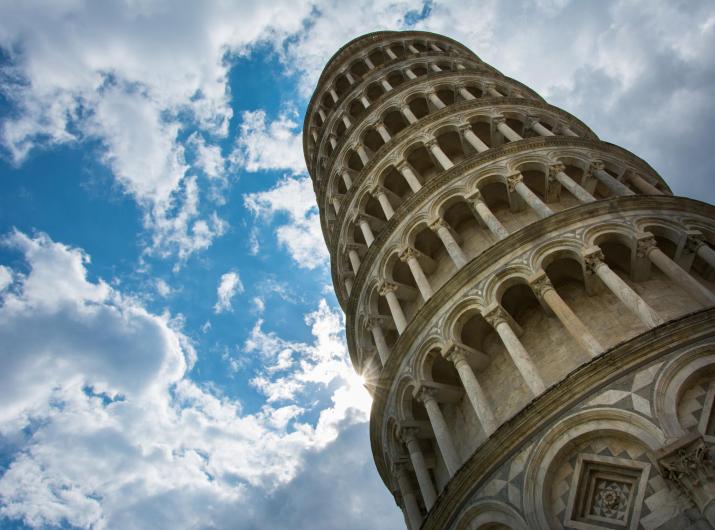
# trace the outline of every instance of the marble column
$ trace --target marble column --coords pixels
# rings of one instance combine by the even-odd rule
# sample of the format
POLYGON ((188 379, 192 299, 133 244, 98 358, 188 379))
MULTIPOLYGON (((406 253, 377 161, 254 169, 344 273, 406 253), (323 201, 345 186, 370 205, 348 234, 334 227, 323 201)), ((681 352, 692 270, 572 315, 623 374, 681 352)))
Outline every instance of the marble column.
POLYGON ((594 161, 591 165, 591 174, 608 188, 615 195, 619 196, 636 195, 630 189, 607 172, 605 171, 603 162, 599 161, 594 161))
POLYGON ((376 122, 375 127, 380 136, 385 143, 389 142, 391 140, 391 136, 387 129, 386 128, 383 122, 376 122))
POLYGON ((385 91, 385 92, 389 92, 393 90, 393 88, 391 84, 385 79, 383 79, 380 81, 381 85, 385 91))
POLYGON ((687 246, 689 251, 697 255, 711 267, 715 269, 715 252, 705 241, 702 233, 694 235, 692 234, 687 237, 687 246))
POLYGON ((639 240, 637 252, 639 256, 645 256, 659 269, 674 282, 679 285, 695 299, 705 307, 709 307, 715 304, 715 294, 699 282, 661 251, 657 246, 654 237, 648 237, 639 240))
POLYGON ((365 242, 368 247, 371 246, 374 240, 374 235, 371 228, 369 223, 366 217, 362 215, 358 215, 357 221, 363 235, 365 242))
POLYGON ((397 169, 405 179, 413 193, 417 193, 422 187, 421 183, 419 181, 415 175, 411 168, 406 161, 401 161, 396 167, 397 169))
POLYGON ((387 363, 389 357, 390 351, 385 339, 381 320, 377 317, 370 317, 366 319, 366 327, 370 330, 381 362, 383 366, 387 363))
POLYGON ((404 331, 407 326, 407 322, 399 300, 396 294, 398 288, 396 284, 389 282, 383 282, 379 288, 379 294, 386 298, 395 326, 400 334, 404 331))
POLYGON ((546 387, 536 367, 527 351, 512 329, 504 310, 497 304, 487 309, 482 313, 484 318, 495 330, 501 339, 514 364, 532 393, 536 396, 544 392, 546 387))
POLYGON ((398 58, 397 56, 388 45, 384 49, 385 52, 391 60, 395 60, 398 58))
POLYGON ((363 94, 364 95, 360 95, 360 101, 365 109, 368 109, 370 105, 370 102, 367 97, 363 94))
POLYGON ((394 214, 394 210, 392 206, 389 201, 389 199, 385 190, 382 186, 376 185, 371 189, 371 193, 379 202, 387 220, 391 219, 394 214))
POLYGON ((438 96, 434 90, 427 91, 427 95, 430 101, 438 110, 446 107, 446 106, 439 96, 438 96))
POLYGON ((345 76, 350 85, 354 85, 355 84, 355 80, 351 73, 349 72, 345 72, 345 76))
POLYGON ((459 93, 465 100, 472 100, 476 99, 474 95, 465 87, 461 86, 457 88, 459 93))
POLYGON ((623 280, 605 263, 603 253, 599 247, 590 247, 583 252, 583 256, 586 272, 591 274, 595 274, 618 299, 645 325, 650 329, 663 323, 663 321, 657 313, 623 280))
POLYGON ((567 331, 585 350, 592 358, 602 352, 604 349, 583 323, 562 298, 555 289, 544 270, 538 272, 529 279, 529 285, 536 296, 546 304, 556 316, 567 331))
POLYGON ((506 119, 502 117, 498 117, 493 120, 495 121, 497 130, 510 142, 521 140, 523 139, 522 136, 517 133, 506 123, 506 119))
POLYGON ((342 119, 344 126, 345 124, 346 129, 349 129, 351 126, 351 122, 349 118, 346 114, 343 114, 341 119, 342 119))
POLYGON ((432 139, 426 143, 426 146, 433 155, 441 167, 445 171, 449 169, 454 165, 447 155, 444 152, 439 145, 436 139, 432 139))
POLYGON ((372 62, 369 57, 364 57, 363 60, 368 68, 370 70, 371 70, 375 69, 375 65, 372 62))
POLYGON ((564 172, 565 168, 564 164, 558 163, 550 166, 550 178, 554 178, 556 180, 565 188, 578 200, 583 203, 594 202, 595 198, 587 191, 564 172))
POLYGON ((484 91, 490 95, 490 96, 497 97, 503 97, 503 94, 502 94, 497 90, 493 84, 485 84, 484 87, 484 91))
POLYGON ((337 103, 339 98, 335 90, 331 88, 329 91, 334 103, 337 103))
POLYGON ((491 435, 497 428, 497 423, 493 412, 489 404, 489 399, 483 389, 467 360, 467 355, 468 351, 465 346, 453 343, 446 350, 444 356, 453 363, 457 371, 468 398, 474 410, 487 437, 491 435))
POLYGON ((369 158, 365 149, 363 145, 359 143, 354 146, 354 149, 357 153, 363 165, 367 165, 369 162, 369 158))
POLYGON ((538 121, 538 119, 531 117, 528 123, 529 127, 540 136, 545 136, 543 137, 551 136, 555 136, 553 132, 552 132, 538 121))
POLYGON ((466 124, 461 126, 460 130, 462 134, 465 139, 477 152, 481 153, 486 151, 490 148, 472 131, 470 124, 466 124))
POLYGON ((410 52, 414 54, 418 54, 420 53, 418 49, 413 45, 409 43, 407 47, 410 52))
POLYGON ((509 236, 509 233, 493 213, 486 203, 484 201, 480 191, 476 190, 466 198, 471 201, 474 206, 475 212, 486 225, 490 231, 499 241, 509 236))
POLYGON ((535 194, 524 184, 522 173, 515 173, 507 177, 508 189, 510 193, 515 191, 526 203, 529 207, 533 209, 539 217, 544 218, 553 215, 553 211, 535 194))
POLYGON ((467 263, 467 258, 460 246, 452 234, 451 229, 444 219, 438 218, 433 221, 430 225, 430 229, 435 232, 442 242, 446 249, 456 268, 459 269, 467 263))
POLYGON ((340 201, 338 197, 334 195, 331 199, 332 204, 334 208, 336 215, 338 215, 340 210, 340 201))
POLYGON ((341 176, 345 185, 348 190, 352 187, 352 180, 349 173, 346 171, 341 172, 341 176))
POLYGON ((348 254, 349 258, 354 274, 357 275, 361 264, 361 260, 357 251, 357 245, 353 245, 348 248, 348 254))
POLYGON ((413 277, 422 297, 425 302, 432 296, 433 291, 419 261, 417 252, 414 248, 408 247, 401 251, 399 256, 402 261, 407 263, 413 277))
POLYGON ((400 429, 399 436, 405 444, 419 485, 423 500, 428 511, 431 509, 435 502, 437 497, 436 491, 433 483, 423 454, 417 437, 418 431, 416 428, 403 428, 400 429))
POLYGON ((566 125, 560 125, 559 127, 559 131, 561 135, 573 137, 578 137, 579 135, 572 130, 566 125))
POLYGON ((326 115, 323 109, 322 108, 318 108, 318 111, 319 115, 323 121, 324 123, 326 119, 326 115))
POLYGON ((417 78, 417 76, 409 67, 405 67, 403 71, 408 79, 412 80, 417 78))
POLYGON ((636 173, 631 170, 629 170, 626 177, 641 193, 648 195, 666 195, 652 184, 644 179, 643 177, 636 173))
POLYGON ((408 122, 410 124, 417 123, 418 119, 414 114, 408 104, 404 104, 400 106, 400 108, 401 112, 405 118, 408 122))
POLYGON ((394 470, 394 474, 397 479, 399 488, 401 493, 410 527, 413 530, 419 530, 423 520, 417 501, 410 485, 409 479, 404 464, 397 464, 394 470))
POLYGON ((437 64, 432 63, 430 64, 430 68, 434 73, 442 72, 442 70, 437 64))
POLYGON ((429 387, 421 386, 417 392, 416 397, 423 402, 428 416, 441 454, 447 469, 450 476, 453 476, 459 468, 461 464, 446 422, 436 398, 436 393, 435 389, 429 387))

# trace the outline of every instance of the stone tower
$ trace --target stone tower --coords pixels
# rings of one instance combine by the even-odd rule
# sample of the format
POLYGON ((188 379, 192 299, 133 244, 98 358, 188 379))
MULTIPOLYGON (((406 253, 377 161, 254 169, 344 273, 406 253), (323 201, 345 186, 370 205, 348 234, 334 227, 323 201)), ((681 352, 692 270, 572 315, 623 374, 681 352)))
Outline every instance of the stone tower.
POLYGON ((321 76, 305 117, 304 150, 317 197, 323 233, 331 254, 333 282, 347 320, 347 337, 352 362, 372 392, 371 441, 376 466, 412 529, 636 529, 715 528, 715 465, 709 449, 715 442, 715 207, 672 195, 666 183, 646 162, 621 147, 603 141, 574 116, 545 102, 536 92, 492 68, 459 43, 439 35, 420 32, 378 32, 350 41, 331 58, 321 76))

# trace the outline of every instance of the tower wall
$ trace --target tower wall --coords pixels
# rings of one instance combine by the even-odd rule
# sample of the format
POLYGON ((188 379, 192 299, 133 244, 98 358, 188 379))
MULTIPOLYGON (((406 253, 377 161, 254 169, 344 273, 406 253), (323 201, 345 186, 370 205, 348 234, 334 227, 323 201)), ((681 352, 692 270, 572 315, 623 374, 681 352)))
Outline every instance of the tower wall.
POLYGON ((405 514, 409 528, 706 528, 715 523, 714 486, 710 483, 709 444, 715 441, 715 419, 710 426, 715 367, 715 208, 706 204, 674 196, 656 170, 627 150, 602 141, 576 117, 545 102, 537 93, 488 65, 459 43, 438 35, 421 32, 379 32, 356 39, 339 50, 325 68, 306 113, 303 147, 319 205, 337 297, 346 313, 347 338, 352 362, 372 393, 371 442, 378 471, 405 514), (699 460, 683 475, 678 470, 687 454, 699 460))

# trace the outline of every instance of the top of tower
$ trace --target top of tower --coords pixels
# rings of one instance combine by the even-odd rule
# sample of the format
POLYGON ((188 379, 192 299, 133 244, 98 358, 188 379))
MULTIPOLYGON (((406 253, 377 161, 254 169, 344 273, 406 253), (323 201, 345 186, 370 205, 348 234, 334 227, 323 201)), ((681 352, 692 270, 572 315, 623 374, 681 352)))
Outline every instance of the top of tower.
MULTIPOLYGON (((319 78, 306 110, 303 131, 307 130, 312 112, 316 99, 322 96, 321 86, 336 70, 340 68, 343 62, 350 59, 357 53, 381 41, 396 37, 405 38, 422 38, 444 42, 479 60, 479 58, 472 50, 455 40, 437 33, 422 31, 389 31, 385 30, 368 33, 357 37, 344 44, 327 62, 319 78)), ((307 149, 307 139, 304 134, 304 154, 308 162, 307 149)))

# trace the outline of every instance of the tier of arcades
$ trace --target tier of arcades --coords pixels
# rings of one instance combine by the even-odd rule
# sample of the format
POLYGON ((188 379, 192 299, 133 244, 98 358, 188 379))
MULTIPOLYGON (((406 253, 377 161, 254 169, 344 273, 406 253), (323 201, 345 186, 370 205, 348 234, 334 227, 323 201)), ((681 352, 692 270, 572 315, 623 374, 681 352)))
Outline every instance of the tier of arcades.
POLYGON ((503 424, 574 371, 622 343, 681 316, 715 304, 715 217, 711 206, 674 197, 654 168, 627 150, 600 140, 587 126, 568 113, 550 105, 529 88, 506 77, 455 42, 433 34, 384 32, 351 42, 330 60, 307 112, 304 147, 318 202, 323 232, 330 251, 334 286, 347 316, 346 330, 351 360, 372 391, 371 438, 378 471, 405 511, 409 526, 417 529, 455 474, 503 424))

